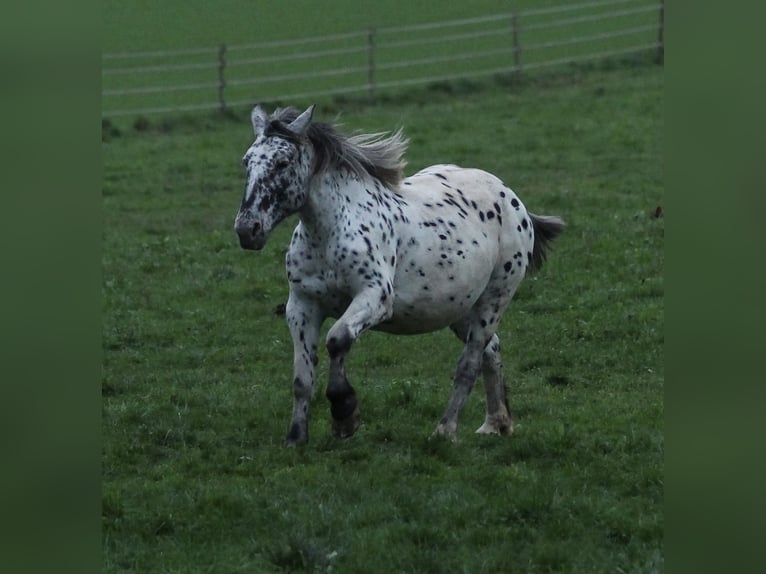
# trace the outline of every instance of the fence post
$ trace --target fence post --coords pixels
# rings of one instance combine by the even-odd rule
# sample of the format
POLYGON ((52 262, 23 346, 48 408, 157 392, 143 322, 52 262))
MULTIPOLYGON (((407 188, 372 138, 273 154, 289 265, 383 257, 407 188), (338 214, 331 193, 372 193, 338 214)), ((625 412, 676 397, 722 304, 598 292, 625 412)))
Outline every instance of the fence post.
POLYGON ((521 74, 521 48, 519 35, 518 16, 518 12, 513 12, 511 15, 511 23, 513 47, 513 70, 515 74, 521 74))
POLYGON ((375 46, 375 28, 373 27, 368 28, 367 41, 368 69, 368 76, 367 80, 368 94, 370 100, 374 99, 375 87, 375 56, 374 52, 375 46))
POLYGON ((220 44, 218 52, 218 96, 219 112, 225 112, 226 106, 224 95, 224 89, 226 84, 224 74, 224 70, 226 66, 225 54, 226 54, 226 44, 220 44))
POLYGON ((656 64, 664 64, 664 0, 661 0, 660 3, 659 15, 658 36, 658 44, 656 60, 656 64))

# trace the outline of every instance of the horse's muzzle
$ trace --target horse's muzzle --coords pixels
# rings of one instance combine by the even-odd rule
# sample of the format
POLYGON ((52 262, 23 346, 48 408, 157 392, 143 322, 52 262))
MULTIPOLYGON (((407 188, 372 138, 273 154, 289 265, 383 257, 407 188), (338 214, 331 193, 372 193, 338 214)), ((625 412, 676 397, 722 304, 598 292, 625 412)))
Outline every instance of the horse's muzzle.
POLYGON ((263 232, 261 224, 259 223, 246 224, 238 219, 235 225, 235 230, 238 236, 241 248, 249 250, 258 250, 262 249, 266 241, 266 237, 263 232))

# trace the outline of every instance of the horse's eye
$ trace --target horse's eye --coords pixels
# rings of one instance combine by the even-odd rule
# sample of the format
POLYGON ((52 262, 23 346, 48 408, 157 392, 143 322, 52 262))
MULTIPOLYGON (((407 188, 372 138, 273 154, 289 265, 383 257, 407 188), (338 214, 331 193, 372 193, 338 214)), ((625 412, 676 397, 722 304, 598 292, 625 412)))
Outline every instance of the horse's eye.
POLYGON ((282 170, 286 169, 289 165, 289 161, 282 159, 284 160, 278 160, 275 164, 275 169, 278 170, 282 170))

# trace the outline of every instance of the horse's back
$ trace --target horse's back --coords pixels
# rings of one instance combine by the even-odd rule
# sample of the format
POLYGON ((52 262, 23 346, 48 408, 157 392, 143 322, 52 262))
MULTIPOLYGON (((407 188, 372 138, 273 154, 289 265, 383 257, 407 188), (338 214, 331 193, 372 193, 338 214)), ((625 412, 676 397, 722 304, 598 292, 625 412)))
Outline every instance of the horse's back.
POLYGON ((532 251, 534 240, 532 221, 522 201, 500 178, 486 171, 476 168, 466 168, 451 164, 441 164, 428 167, 403 180, 401 187, 413 210, 426 217, 435 217, 437 224, 444 220, 453 231, 457 229, 471 236, 469 240, 480 244, 497 242, 501 251, 532 251))
POLYGON ((495 189, 504 187, 503 182, 492 174, 478 168, 468 168, 453 164, 437 164, 425 168, 404 179, 402 183, 406 189, 409 185, 411 191, 420 188, 434 187, 441 186, 447 190, 460 188, 462 192, 471 195, 483 195, 491 192, 495 189))

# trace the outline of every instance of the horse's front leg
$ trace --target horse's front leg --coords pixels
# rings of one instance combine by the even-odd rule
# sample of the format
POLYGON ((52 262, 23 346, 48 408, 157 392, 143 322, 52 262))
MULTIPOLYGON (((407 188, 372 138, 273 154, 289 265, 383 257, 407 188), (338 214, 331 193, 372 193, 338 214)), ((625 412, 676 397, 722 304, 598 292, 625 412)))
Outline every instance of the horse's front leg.
POLYGON ((291 292, 286 308, 286 316, 294 347, 293 396, 293 407, 290 427, 286 440, 287 446, 294 446, 304 444, 308 441, 308 429, 310 402, 312 397, 315 381, 315 369, 318 361, 317 346, 321 324, 324 318, 318 306, 314 303, 303 299, 291 292))
POLYGON ((382 288, 368 288, 357 295, 352 301, 346 311, 328 332, 327 347, 330 357, 330 372, 326 395, 331 404, 332 426, 333 433, 340 438, 346 438, 352 436, 360 426, 360 415, 355 390, 346 377, 345 368, 345 359, 355 339, 368 329, 391 317, 393 310, 393 296, 390 282, 386 282, 382 288))

